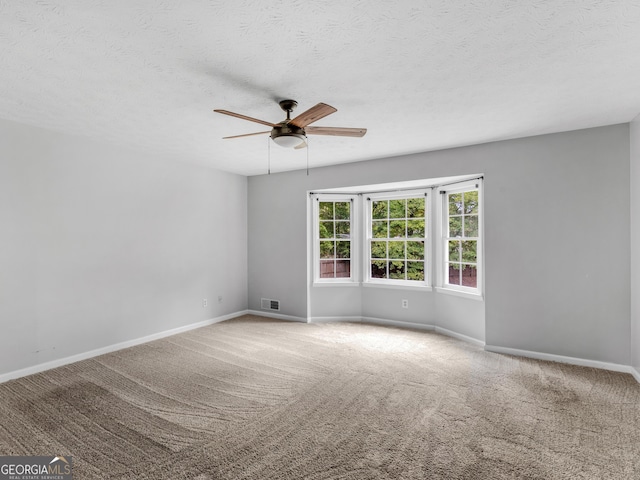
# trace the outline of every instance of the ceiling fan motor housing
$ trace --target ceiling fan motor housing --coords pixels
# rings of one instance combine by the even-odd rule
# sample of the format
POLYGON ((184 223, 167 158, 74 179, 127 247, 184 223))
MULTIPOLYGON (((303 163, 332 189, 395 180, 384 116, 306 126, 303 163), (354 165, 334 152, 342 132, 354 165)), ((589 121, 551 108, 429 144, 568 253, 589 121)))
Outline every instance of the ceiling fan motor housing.
POLYGON ((306 142, 306 135, 304 129, 290 124, 286 122, 282 122, 273 128, 270 135, 272 140, 279 145, 288 148, 294 147, 306 142))

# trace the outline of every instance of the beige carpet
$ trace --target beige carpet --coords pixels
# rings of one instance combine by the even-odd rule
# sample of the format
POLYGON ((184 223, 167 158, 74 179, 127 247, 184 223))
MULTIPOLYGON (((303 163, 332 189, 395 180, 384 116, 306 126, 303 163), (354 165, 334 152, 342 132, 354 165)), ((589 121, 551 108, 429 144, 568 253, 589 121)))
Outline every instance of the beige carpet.
POLYGON ((630 375, 498 355, 450 338, 431 333, 357 324, 299 324, 247 316, 0 385, 0 455, 73 455, 75 479, 518 479, 640 479, 640 387, 630 375))

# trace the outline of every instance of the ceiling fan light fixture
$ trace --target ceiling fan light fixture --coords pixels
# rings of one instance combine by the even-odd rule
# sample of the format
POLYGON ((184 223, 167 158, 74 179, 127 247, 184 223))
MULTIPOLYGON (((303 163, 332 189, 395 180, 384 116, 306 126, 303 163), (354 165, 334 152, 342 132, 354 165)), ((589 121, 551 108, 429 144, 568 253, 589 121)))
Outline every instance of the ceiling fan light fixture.
POLYGON ((272 129, 271 136, 272 140, 281 147, 288 148, 292 148, 297 147, 302 144, 306 144, 306 137, 304 129, 285 123, 281 123, 272 129))
POLYGON ((306 143, 306 136, 299 134, 283 134, 274 137, 272 136, 273 141, 280 146, 286 148, 293 148, 298 146, 298 145, 306 143))

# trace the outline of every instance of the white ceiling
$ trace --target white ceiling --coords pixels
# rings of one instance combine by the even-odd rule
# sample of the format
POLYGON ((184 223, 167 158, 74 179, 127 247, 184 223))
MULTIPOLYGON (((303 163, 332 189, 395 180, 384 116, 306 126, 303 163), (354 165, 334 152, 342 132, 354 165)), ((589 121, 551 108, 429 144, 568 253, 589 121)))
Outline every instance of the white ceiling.
MULTIPOLYGON (((245 175, 267 173, 268 135, 222 141, 223 136, 269 130, 258 124, 214 113, 216 107, 277 123, 285 117, 276 100, 292 97, 300 103, 294 115, 322 101, 337 108, 338 112, 317 122, 317 126, 364 127, 369 129, 364 138, 310 137, 309 159, 312 167, 630 121, 640 112, 640 1, 617 0, 434 0, 430 1, 346 0, 333 1, 301 0, 267 1, 259 0, 42 0, 33 2, 0 0, 0 118, 104 140, 245 175)), ((306 150, 287 150, 271 145, 271 171, 305 168, 306 150)))

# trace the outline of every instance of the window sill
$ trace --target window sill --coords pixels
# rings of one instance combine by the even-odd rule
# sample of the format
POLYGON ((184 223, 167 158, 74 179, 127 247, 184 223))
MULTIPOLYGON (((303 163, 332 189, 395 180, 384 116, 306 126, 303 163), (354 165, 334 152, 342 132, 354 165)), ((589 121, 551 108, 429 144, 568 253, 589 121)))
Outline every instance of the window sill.
POLYGON ((361 283, 354 281, 314 281, 312 285, 314 287, 322 287, 320 288, 329 287, 359 287, 361 283))
POLYGON ((448 288, 440 287, 436 287, 435 290, 436 292, 459 297, 466 298, 477 301, 484 301, 483 295, 478 293, 465 292, 463 291, 448 288))
POLYGON ((370 281, 366 282, 363 282, 362 286, 368 288, 377 288, 392 289, 407 290, 428 291, 432 291, 432 287, 427 285, 395 284, 383 282, 375 282, 370 281))

